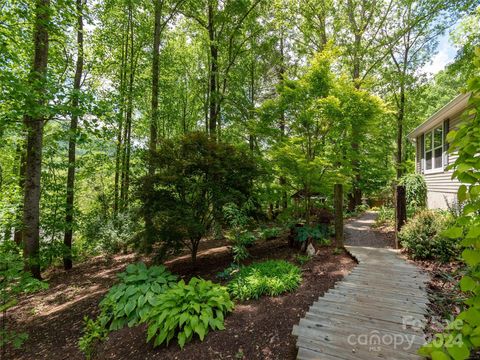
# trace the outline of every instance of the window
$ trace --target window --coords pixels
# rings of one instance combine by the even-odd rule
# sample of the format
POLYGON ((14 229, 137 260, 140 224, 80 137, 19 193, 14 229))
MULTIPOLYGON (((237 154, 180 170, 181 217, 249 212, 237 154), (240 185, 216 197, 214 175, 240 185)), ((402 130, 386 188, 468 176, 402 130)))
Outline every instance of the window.
POLYGON ((440 126, 424 134, 424 148, 425 170, 426 172, 441 169, 443 169, 443 143, 444 139, 443 134, 443 126, 440 126))

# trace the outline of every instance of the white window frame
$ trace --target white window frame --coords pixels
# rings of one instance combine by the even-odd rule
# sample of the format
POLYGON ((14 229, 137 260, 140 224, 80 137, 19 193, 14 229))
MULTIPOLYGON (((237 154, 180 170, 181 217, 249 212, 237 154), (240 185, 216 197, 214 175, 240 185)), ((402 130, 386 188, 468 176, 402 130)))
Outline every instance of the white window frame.
POLYGON ((423 165, 424 173, 427 174, 439 173, 444 172, 445 161, 444 150, 444 143, 445 139, 444 128, 443 124, 435 127, 424 133, 423 140, 423 165), (441 146, 442 153, 441 160, 442 162, 440 167, 435 167, 435 150, 441 147, 440 146, 435 147, 434 134, 436 129, 441 129, 442 133, 442 142, 441 146), (430 135, 432 144, 432 150, 431 148, 432 156, 432 168, 427 170, 426 165, 426 155, 427 151, 426 144, 426 140, 428 135, 430 135))

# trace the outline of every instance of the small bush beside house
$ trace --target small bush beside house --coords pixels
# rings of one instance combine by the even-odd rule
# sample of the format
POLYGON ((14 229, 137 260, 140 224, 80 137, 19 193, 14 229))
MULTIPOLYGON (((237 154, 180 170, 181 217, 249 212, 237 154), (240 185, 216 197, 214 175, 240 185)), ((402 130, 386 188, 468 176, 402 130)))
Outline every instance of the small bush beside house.
POLYGON ((426 208, 427 202, 427 185, 424 176, 420 174, 407 174, 400 179, 400 184, 405 186, 407 207, 409 212, 413 213, 421 209, 426 208))
POLYGON ((450 215, 444 212, 431 210, 423 210, 419 212, 403 227, 398 236, 401 244, 412 258, 416 260, 438 260, 443 262, 447 262, 459 255, 459 245, 457 240, 448 238, 442 235, 442 232, 448 228, 454 221, 450 215))

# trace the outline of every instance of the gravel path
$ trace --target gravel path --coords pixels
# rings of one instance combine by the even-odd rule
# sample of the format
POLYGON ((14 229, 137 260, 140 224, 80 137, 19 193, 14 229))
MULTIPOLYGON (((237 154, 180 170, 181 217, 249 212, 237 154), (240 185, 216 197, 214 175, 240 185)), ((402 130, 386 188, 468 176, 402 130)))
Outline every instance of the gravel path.
POLYGON ((393 248, 392 240, 387 234, 376 229, 372 228, 378 215, 376 212, 366 212, 366 213, 357 218, 353 219, 346 223, 344 227, 345 235, 345 244, 353 246, 361 246, 381 248, 393 248))

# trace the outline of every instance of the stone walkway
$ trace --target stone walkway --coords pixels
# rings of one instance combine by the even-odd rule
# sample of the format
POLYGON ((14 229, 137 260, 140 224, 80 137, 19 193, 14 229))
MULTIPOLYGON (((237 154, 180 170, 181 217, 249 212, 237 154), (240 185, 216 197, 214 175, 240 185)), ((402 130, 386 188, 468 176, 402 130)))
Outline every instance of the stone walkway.
POLYGON ((367 213, 345 226, 346 248, 359 263, 352 272, 311 306, 306 315, 293 330, 293 334, 298 337, 297 342, 298 352, 297 359, 307 360, 332 360, 347 359, 351 360, 390 359, 394 360, 413 359, 422 359, 415 353, 424 342, 423 326, 428 302, 425 287, 428 278, 413 265, 407 263, 399 257, 397 250, 380 248, 380 240, 370 228, 375 219, 375 213, 367 213))

